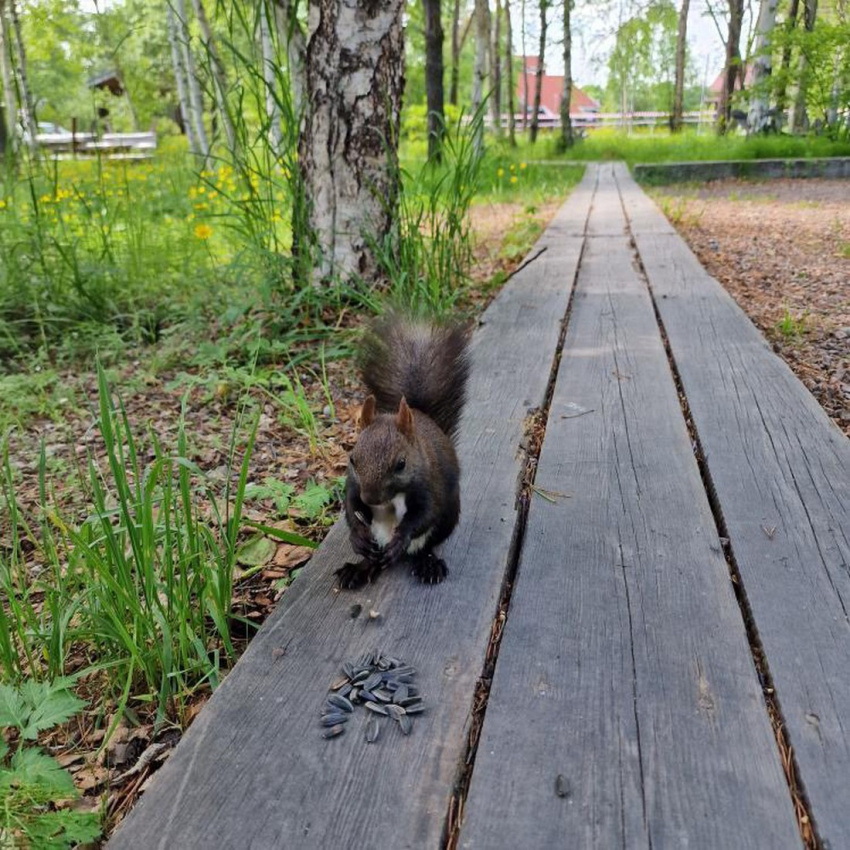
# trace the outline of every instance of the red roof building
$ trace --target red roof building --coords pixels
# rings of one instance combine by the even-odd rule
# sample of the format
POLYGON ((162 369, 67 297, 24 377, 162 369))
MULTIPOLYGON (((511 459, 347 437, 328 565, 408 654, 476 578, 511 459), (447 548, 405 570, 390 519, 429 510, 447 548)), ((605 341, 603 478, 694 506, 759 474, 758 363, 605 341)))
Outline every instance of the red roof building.
MULTIPOLYGON (((557 76, 546 74, 544 66, 541 89, 541 117, 554 118, 559 117, 564 84, 564 75, 557 76)), ((519 72, 516 93, 519 111, 533 109, 538 57, 525 57, 525 73, 519 72)), ((583 117, 600 111, 600 103, 573 84, 570 105, 570 116, 583 117)))

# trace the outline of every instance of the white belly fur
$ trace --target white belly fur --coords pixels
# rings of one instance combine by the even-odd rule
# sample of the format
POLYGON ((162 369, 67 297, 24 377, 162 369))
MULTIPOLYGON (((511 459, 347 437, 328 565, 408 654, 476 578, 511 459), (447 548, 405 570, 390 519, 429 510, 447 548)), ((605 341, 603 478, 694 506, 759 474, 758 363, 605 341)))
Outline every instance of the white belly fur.
MULTIPOLYGON (((383 549, 389 544, 396 528, 407 512, 405 494, 398 494, 389 502, 379 506, 370 507, 373 519, 370 528, 376 544, 383 549)), ((410 542, 406 553, 414 554, 422 549, 430 537, 431 533, 430 529, 410 542)))

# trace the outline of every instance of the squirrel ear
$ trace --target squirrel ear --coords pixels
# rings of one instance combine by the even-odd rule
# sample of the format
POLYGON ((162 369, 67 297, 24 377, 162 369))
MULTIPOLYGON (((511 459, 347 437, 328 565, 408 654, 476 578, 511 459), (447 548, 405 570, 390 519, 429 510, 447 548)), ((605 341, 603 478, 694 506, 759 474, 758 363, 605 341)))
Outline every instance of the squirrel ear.
POLYGON ((370 395, 365 400, 361 409, 359 420, 360 430, 371 425, 375 418, 376 412, 376 400, 374 396, 370 395))
POLYGON ((396 424, 399 431, 408 438, 413 438, 414 424, 413 414, 404 397, 402 397, 399 406, 398 413, 396 419, 396 424))

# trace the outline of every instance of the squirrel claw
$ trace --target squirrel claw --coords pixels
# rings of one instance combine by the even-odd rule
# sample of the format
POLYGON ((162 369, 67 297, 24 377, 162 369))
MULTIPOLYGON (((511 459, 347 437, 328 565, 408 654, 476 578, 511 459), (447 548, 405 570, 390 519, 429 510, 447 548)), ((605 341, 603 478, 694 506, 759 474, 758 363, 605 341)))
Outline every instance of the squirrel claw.
POLYGON ((358 563, 346 562, 342 567, 335 571, 340 589, 347 590, 353 590, 358 589, 371 582, 380 569, 379 565, 366 561, 358 563))
POLYGON ((424 584, 438 584, 442 582, 448 574, 448 570, 445 561, 431 554, 418 559, 414 562, 411 572, 424 584))

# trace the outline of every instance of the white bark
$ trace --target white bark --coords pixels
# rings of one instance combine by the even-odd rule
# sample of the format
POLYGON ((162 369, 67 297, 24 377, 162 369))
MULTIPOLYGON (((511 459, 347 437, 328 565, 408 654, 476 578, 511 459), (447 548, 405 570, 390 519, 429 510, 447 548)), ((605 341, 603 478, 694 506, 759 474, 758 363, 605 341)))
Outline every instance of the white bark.
POLYGON ((200 150, 191 118, 185 71, 176 19, 171 3, 166 3, 166 9, 168 37, 171 51, 176 85, 181 116, 190 151, 196 155, 202 155, 200 150))
MULTIPOLYGON (((319 254, 313 274, 314 285, 336 278, 376 281, 380 274, 373 248, 374 241, 381 241, 390 233, 394 223, 398 191, 397 147, 402 92, 404 83, 403 24, 404 0, 365 3, 360 0, 314 0, 309 9, 305 104, 306 114, 299 145, 299 163, 309 204, 309 226, 319 254)), ((295 231, 296 250, 302 260, 312 251, 304 235, 295 231)))
POLYGON ((269 125, 269 145, 276 156, 280 154, 282 142, 282 137, 280 124, 281 114, 278 98, 276 93, 277 83, 277 60, 271 33, 269 18, 269 8, 264 1, 259 7, 260 25, 259 29, 263 67, 263 77, 265 88, 265 96, 266 114, 269 125))
POLYGON ((194 129, 200 155, 206 160, 209 155, 209 144, 204 123, 203 110, 203 102, 193 55, 191 48, 185 5, 185 0, 174 0, 177 19, 177 30, 179 37, 179 42, 186 78, 186 85, 191 121, 194 129))
POLYGON ((748 133, 759 133, 775 128, 770 112, 769 94, 766 87, 772 73, 772 57, 771 38, 776 22, 777 0, 761 0, 755 38, 753 72, 753 83, 747 122, 748 133))
MULTIPOLYGON (((476 49, 473 72, 472 112, 476 116, 483 102, 485 82, 488 75, 487 59, 490 34, 489 7, 488 0, 475 0, 476 44, 476 49)), ((483 145, 483 130, 479 129, 475 137, 475 146, 479 153, 483 145)))
POLYGON ((15 84, 10 52, 12 47, 10 29, 7 17, 5 0, 0 0, 0 49, 2 64, 2 71, 4 94, 4 103, 8 142, 12 150, 16 149, 20 140, 17 125, 17 101, 15 93, 15 84))
POLYGON ((9 5, 12 29, 17 50, 17 63, 16 68, 19 99, 24 125, 29 135, 29 146, 33 152, 37 147, 37 125, 34 104, 28 82, 27 61, 16 4, 16 0, 9 0, 9 5))
POLYGON ((203 45, 208 57, 214 86, 217 112, 223 126, 229 149, 235 152, 236 144, 235 131, 229 113, 226 100, 228 88, 226 71, 218 51, 213 33, 202 0, 192 0, 194 10, 200 27, 203 45))

